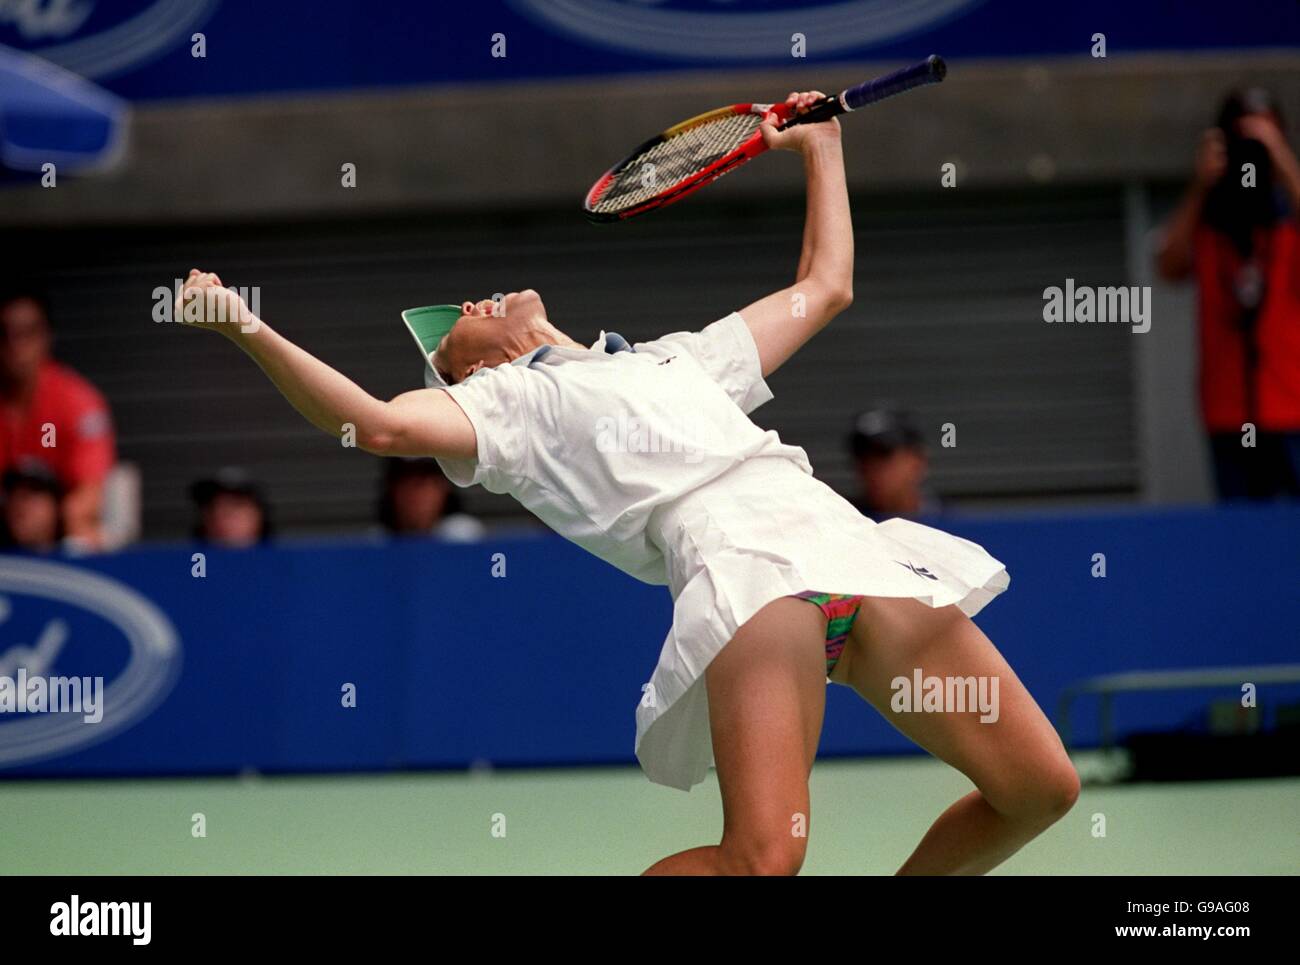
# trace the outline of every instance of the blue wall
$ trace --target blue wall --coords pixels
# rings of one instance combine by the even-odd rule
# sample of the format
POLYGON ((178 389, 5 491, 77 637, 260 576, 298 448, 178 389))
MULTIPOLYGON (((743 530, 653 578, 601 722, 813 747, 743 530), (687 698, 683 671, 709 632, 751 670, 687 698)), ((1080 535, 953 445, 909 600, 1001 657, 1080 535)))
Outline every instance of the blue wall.
MULTIPOLYGON (((76 589, 78 573, 94 572, 129 587, 164 613, 180 640, 156 707, 117 734, 46 760, 11 763, 1 774, 154 773, 463 766, 482 758, 500 764, 631 762, 634 709, 671 617, 668 592, 636 583, 554 536, 494 539, 480 545, 329 543, 240 552, 208 550, 206 578, 191 576, 193 546, 161 547, 61 564, 49 585, 24 583, 22 561, 0 583, 7 606, 0 627, 0 660, 17 645, 30 645, 51 620, 63 620, 68 635, 49 673, 121 675, 128 664, 127 637, 104 608, 50 599, 76 589), (357 686, 356 709, 340 706, 344 683, 357 686), (491 576, 494 553, 505 554, 506 577, 491 576)), ((1296 661, 1300 655, 1300 510, 1271 509, 946 521, 946 528, 982 543, 1009 566, 1013 585, 978 618, 1040 703, 1053 715, 1063 686, 1084 676, 1116 671, 1296 661), (1106 554, 1108 577, 1091 577, 1092 555, 1106 554)), ((832 686, 822 747, 829 754, 900 752, 912 747, 846 689, 832 686)), ((1118 705, 1120 726, 1174 726, 1187 720, 1209 695, 1197 692, 1122 698, 1118 705)), ((19 715, 0 715, 0 752, 13 747, 19 715)), ((1090 708, 1077 719, 1084 736, 1095 741, 1095 717, 1090 708)), ((1294 689, 1262 689, 1262 702, 1298 697, 1294 689)))
POLYGON ((586 0, 602 13, 566 23, 550 0, 481 0, 459 4, 396 0, 378 4, 361 0, 105 0, 73 4, 0 4, 0 43, 43 55, 134 100, 451 82, 457 83, 759 65, 790 66, 791 33, 805 33, 808 63, 861 58, 918 60, 935 51, 945 55, 957 71, 963 59, 990 57, 1088 56, 1094 33, 1105 33, 1110 57, 1142 52, 1297 46, 1300 42, 1300 8, 1289 0, 1237 0, 1233 3, 1105 0, 1066 4, 1027 0, 895 0, 843 10, 843 0, 748 0, 740 4, 711 0, 586 0), (691 28, 682 15, 711 15, 721 18, 713 28, 691 28), (206 35, 206 57, 191 56, 191 37, 196 30, 206 35), (632 35, 664 39, 658 50, 628 44, 632 35), (492 57, 492 37, 506 36, 506 57, 492 57), (627 18, 654 17, 654 29, 634 29, 627 18))

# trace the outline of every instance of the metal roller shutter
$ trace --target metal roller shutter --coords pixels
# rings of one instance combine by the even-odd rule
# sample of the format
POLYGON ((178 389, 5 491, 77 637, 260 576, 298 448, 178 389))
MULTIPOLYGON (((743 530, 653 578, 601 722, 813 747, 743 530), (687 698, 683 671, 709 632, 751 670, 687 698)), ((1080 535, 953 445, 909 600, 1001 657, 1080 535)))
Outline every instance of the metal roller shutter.
MULTIPOLYGON (((364 527, 374 518, 378 460, 340 446, 306 426, 241 354, 211 337, 152 322, 152 289, 194 266, 217 270, 227 284, 261 286, 261 310, 271 325, 384 398, 419 385, 419 366, 397 314, 404 307, 530 287, 540 290, 557 325, 581 341, 608 327, 636 340, 704 324, 791 280, 798 253, 802 213, 798 199, 779 199, 761 208, 714 205, 698 199, 639 222, 613 227, 589 227, 571 210, 445 218, 427 214, 370 221, 204 227, 188 225, 25 233, 25 249, 53 293, 58 354, 97 383, 113 404, 122 454, 143 470, 146 536, 177 537, 188 531, 187 483, 221 464, 240 464, 265 480, 283 530, 326 531, 364 527)), ((771 380, 777 398, 755 414, 758 422, 807 449, 820 476, 843 492, 852 486, 843 440, 854 412, 875 401, 889 400, 914 410, 930 438, 935 488, 950 501, 1027 500, 1071 494, 1130 496, 1137 488, 1130 334, 1124 326, 1047 325, 1041 319, 1043 289, 1072 277, 1080 284, 1124 284, 1122 206, 1117 190, 1099 189, 1004 195, 988 192, 854 199, 858 266, 854 306, 771 380), (941 424, 957 425, 957 448, 937 447, 941 424)), ((518 511, 513 502, 473 490, 466 505, 484 516, 506 518, 518 511)))

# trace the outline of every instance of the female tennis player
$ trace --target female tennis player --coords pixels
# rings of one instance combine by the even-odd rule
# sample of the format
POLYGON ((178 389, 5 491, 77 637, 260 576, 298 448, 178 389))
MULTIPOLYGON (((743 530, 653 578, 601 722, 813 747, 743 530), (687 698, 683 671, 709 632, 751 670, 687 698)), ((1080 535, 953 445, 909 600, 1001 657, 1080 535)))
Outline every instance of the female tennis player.
MULTIPOLYGON (((669 586, 675 603, 672 626, 637 711, 637 756, 652 781, 689 790, 715 762, 725 814, 721 841, 662 858, 647 873, 793 874, 804 861, 810 815, 808 780, 822 726, 826 680, 852 687, 910 739, 967 775, 976 787, 941 814, 900 869, 900 874, 983 873, 1000 863, 1069 810, 1078 795, 1078 778, 1052 726, 994 646, 969 618, 1009 584, 1004 567, 975 544, 899 518, 876 525, 813 476, 806 454, 753 424, 746 414, 773 396, 764 380, 851 302, 854 245, 838 124, 835 120, 778 130, 769 114, 762 131, 769 146, 801 153, 807 177, 806 226, 795 282, 701 329, 631 346, 611 332, 585 348, 553 326, 536 291, 455 306, 427 361, 426 387, 382 402, 260 321, 215 275, 192 271, 177 302, 178 318, 225 334, 251 356, 303 417, 337 438, 352 431, 359 446, 378 455, 436 456, 453 482, 510 494, 560 534, 640 580, 669 586), (926 679, 995 681, 998 707, 993 715, 971 706, 898 702, 899 678, 911 682, 918 671, 926 679)), ((791 94, 787 102, 800 111, 822 94, 791 94)))

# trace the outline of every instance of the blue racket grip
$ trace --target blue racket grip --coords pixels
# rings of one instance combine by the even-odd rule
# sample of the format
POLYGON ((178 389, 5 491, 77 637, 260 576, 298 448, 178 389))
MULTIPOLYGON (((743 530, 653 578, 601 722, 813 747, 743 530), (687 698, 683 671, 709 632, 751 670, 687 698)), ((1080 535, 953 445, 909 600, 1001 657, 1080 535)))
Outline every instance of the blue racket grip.
POLYGON ((804 113, 788 118, 781 126, 781 130, 799 124, 822 122, 841 114, 919 86, 942 81, 946 75, 946 64, 940 56, 932 55, 924 61, 845 90, 841 94, 827 96, 804 113))
POLYGON ((943 59, 937 55, 932 55, 922 62, 848 89, 839 96, 846 110, 853 110, 919 86, 942 81, 946 75, 946 65, 943 59))

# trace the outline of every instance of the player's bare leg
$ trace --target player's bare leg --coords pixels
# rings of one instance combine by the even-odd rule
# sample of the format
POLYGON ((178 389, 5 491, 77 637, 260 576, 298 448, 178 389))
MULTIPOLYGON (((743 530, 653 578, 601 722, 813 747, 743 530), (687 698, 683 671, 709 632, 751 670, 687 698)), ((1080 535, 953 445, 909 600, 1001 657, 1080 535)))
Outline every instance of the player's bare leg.
POLYGON ((804 860, 810 816, 808 781, 821 730, 825 699, 825 619, 818 609, 803 600, 782 598, 767 605, 745 624, 710 665, 706 673, 713 746, 724 811, 724 827, 721 843, 687 850, 658 861, 645 874, 796 874, 804 860))
POLYGON ((911 599, 866 598, 862 605, 843 655, 831 679, 850 685, 911 740, 967 775, 977 787, 940 815, 898 874, 982 874, 1000 864, 1071 809, 1079 792, 1078 776, 1053 727, 995 647, 976 625, 954 606, 935 609, 911 599), (997 722, 981 723, 979 712, 895 713, 890 707, 892 679, 902 676, 910 680, 916 667, 927 677, 996 677, 999 686, 997 722))

